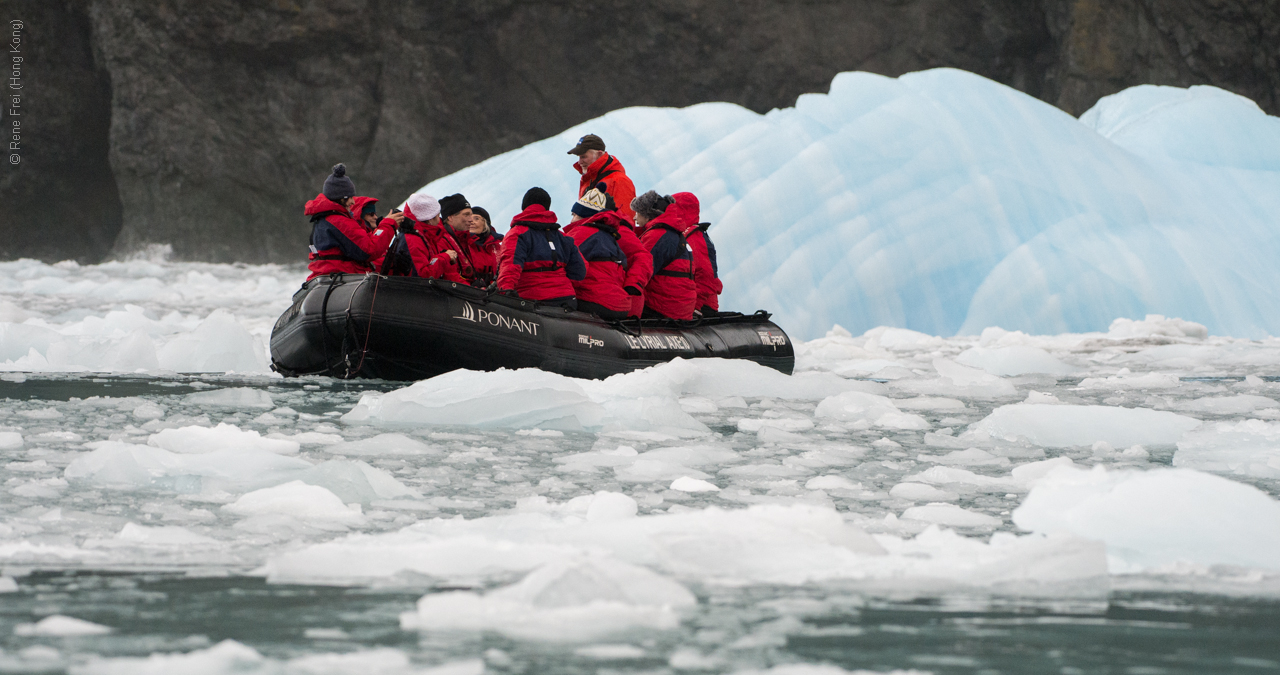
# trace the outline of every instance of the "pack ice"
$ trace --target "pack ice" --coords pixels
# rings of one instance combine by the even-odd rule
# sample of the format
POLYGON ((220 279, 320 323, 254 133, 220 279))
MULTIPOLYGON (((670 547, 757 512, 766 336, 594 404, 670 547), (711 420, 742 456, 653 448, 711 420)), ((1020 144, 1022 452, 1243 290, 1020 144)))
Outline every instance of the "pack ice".
POLYGON ((1273 231, 1280 206, 1280 120, 1265 115, 1252 101, 1212 87, 1135 87, 1101 100, 1078 120, 1039 100, 969 72, 939 69, 890 78, 859 72, 838 74, 826 94, 803 94, 793 107, 760 115, 730 103, 706 103, 682 109, 626 108, 574 126, 559 135, 501 155, 428 184, 422 191, 438 196, 459 192, 493 212, 504 227, 529 185, 546 187, 561 211, 576 197, 579 177, 564 153, 585 133, 599 134, 626 167, 638 190, 691 191, 699 196, 717 248, 725 291, 722 306, 746 310, 767 307, 796 338, 815 338, 836 323, 862 331, 880 325, 905 327, 935 335, 976 334, 989 325, 1043 334, 1102 330, 1116 317, 1158 313, 1197 321, 1216 333, 1255 338, 1280 331, 1280 302, 1269 292, 1280 280, 1272 261, 1280 255, 1273 231))

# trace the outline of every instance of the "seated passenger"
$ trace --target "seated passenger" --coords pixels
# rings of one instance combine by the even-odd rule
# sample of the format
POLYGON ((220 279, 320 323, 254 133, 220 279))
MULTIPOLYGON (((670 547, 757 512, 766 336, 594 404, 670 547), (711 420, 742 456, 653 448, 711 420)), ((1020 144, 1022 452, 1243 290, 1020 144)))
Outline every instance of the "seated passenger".
POLYGON ((692 251, 694 262, 694 280, 697 291, 697 297, 695 305, 697 313, 705 317, 712 317, 718 314, 718 297, 724 287, 718 276, 718 266, 715 247, 706 232, 711 223, 700 223, 700 206, 696 197, 690 193, 689 211, 686 215, 690 222, 684 229, 683 233, 692 251))
POLYGON ((498 257, 503 236, 492 228, 490 215, 483 207, 472 206, 473 217, 470 232, 471 261, 475 271, 472 286, 485 287, 496 281, 498 270, 498 257))
MULTIPOLYGON (((401 236, 394 248, 388 255, 392 256, 391 273, 396 275, 443 279, 462 282, 457 266, 458 252, 449 246, 448 242, 439 236, 441 231, 440 206, 436 199, 426 194, 414 194, 407 200, 403 214, 403 221, 400 225, 401 236)), ((381 222, 382 227, 391 227, 395 219, 388 217, 381 222)))
POLYGON ((514 291, 520 298, 576 309, 576 303, 572 281, 582 280, 586 275, 586 267, 573 239, 560 232, 555 213, 548 210, 551 202, 550 197, 545 190, 535 187, 527 192, 522 201, 522 212, 514 217, 511 226, 503 239, 499 256, 499 275, 496 285, 499 291, 514 291))
POLYGON ((650 190, 634 200, 632 205, 641 236, 641 243, 652 253, 654 273, 644 289, 645 305, 642 318, 692 319, 697 297, 697 290, 694 282, 692 253, 683 233, 689 218, 686 213, 697 202, 691 193, 680 193, 664 197, 650 190))
POLYGON ((304 214, 310 217, 312 225, 310 240, 309 273, 307 280, 320 276, 337 273, 357 274, 372 271, 370 260, 382 256, 395 233, 392 229, 374 233, 351 214, 351 207, 356 206, 354 182, 346 175, 346 166, 340 163, 335 166, 332 173, 325 181, 322 192, 304 206, 304 214))
POLYGON ((632 314, 633 298, 642 296, 641 289, 652 274, 652 257, 633 232, 628 221, 617 212, 611 199, 603 192, 601 184, 583 195, 573 206, 570 224, 565 228, 565 233, 572 236, 587 266, 585 279, 573 283, 580 311, 592 313, 608 321, 621 320, 632 314))
POLYGON ((472 256, 470 229, 475 218, 470 204, 462 194, 454 194, 440 199, 442 225, 437 235, 443 240, 445 245, 459 253, 457 261, 459 274, 466 283, 475 285, 475 272, 472 256))

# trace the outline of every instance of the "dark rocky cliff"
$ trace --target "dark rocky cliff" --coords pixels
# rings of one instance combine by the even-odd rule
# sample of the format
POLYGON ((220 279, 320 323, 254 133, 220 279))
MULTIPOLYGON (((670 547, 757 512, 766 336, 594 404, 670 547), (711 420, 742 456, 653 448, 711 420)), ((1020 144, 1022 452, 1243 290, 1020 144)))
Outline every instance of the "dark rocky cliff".
POLYGON ((834 73, 857 69, 892 75, 938 66, 955 66, 1001 81, 1079 115, 1101 96, 1138 83, 1216 85, 1251 97, 1273 114, 1280 106, 1280 3, 1227 0, 659 0, 653 3, 491 0, 403 2, 376 0, 0 0, 3 16, 25 21, 32 127, 23 164, 5 167, 0 192, 5 213, 0 259, 22 256, 92 260, 126 253, 148 243, 170 243, 180 259, 259 262, 301 260, 310 226, 299 214, 335 161, 346 161, 361 192, 398 201, 429 180, 620 107, 726 100, 760 111, 792 104, 799 93, 825 90, 834 73))

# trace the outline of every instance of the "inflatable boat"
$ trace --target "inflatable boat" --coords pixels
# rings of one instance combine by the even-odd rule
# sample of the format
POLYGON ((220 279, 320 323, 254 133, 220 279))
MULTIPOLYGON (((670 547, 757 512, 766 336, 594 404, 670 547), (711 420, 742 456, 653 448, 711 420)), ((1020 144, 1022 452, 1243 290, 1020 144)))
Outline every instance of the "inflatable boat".
POLYGON ((791 375, 794 365, 793 345, 787 335, 762 311, 748 315, 733 313, 692 321, 639 321, 606 322, 592 315, 440 280, 370 275, 319 276, 303 285, 274 326, 270 344, 273 369, 287 376, 326 375, 341 378, 370 378, 417 381, 457 369, 489 370, 533 367, 573 377, 602 378, 651 366, 677 358, 712 357, 746 359, 791 375))

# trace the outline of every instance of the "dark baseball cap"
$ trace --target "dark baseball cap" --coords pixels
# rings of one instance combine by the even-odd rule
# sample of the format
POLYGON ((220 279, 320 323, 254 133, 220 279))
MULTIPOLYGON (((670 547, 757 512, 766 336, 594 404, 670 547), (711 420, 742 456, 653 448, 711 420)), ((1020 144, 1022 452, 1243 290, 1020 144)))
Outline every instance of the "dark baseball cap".
POLYGON ((606 147, 604 141, 598 136, 591 133, 580 138, 577 145, 566 154, 568 154, 580 156, 589 150, 596 150, 605 151, 606 147))

